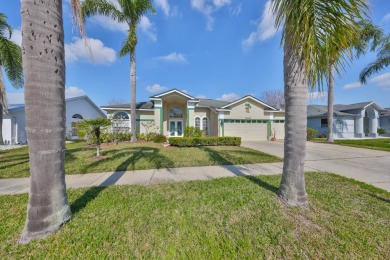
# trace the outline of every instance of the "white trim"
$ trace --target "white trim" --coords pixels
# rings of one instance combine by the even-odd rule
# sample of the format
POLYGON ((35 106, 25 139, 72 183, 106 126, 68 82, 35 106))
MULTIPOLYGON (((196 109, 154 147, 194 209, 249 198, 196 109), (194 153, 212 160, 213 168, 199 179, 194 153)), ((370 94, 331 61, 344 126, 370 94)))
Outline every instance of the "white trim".
POLYGON ((196 120, 198 117, 200 121, 199 124, 199 129, 202 130, 202 118, 200 116, 196 116, 194 119, 194 127, 197 128, 196 125, 196 120))
POLYGON ((172 93, 177 93, 188 98, 194 100, 198 100, 193 97, 187 94, 176 89, 172 89, 174 90, 170 90, 170 91, 159 94, 152 97, 151 99, 153 98, 157 98, 162 97, 168 95, 172 93))
POLYGON ((183 137, 184 135, 184 120, 182 119, 177 119, 173 118, 168 120, 168 128, 169 126, 168 134, 169 132, 169 137, 183 137), (182 133, 181 135, 177 135, 177 123, 180 122, 181 122, 181 129, 182 133), (171 135, 171 122, 175 122, 175 135, 171 135))
MULTIPOLYGON (((119 107, 117 108, 105 107, 101 107, 102 110, 118 110, 122 111, 123 110, 129 111, 132 109, 130 108, 119 107)), ((150 108, 152 109, 136 109, 136 111, 154 111, 154 108, 150 108)))
POLYGON ((248 99, 248 98, 269 108, 271 108, 272 111, 276 111, 278 110, 269 105, 249 95, 248 96, 244 96, 244 97, 230 103, 226 105, 221 107, 221 108, 225 108, 233 105, 246 99, 248 99))

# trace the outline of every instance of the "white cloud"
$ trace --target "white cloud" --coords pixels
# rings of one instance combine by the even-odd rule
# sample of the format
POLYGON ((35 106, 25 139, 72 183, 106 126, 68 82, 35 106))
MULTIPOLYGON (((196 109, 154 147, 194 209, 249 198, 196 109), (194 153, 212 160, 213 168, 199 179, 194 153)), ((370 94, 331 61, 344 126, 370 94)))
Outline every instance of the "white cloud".
POLYGON ((257 26, 257 27, 256 31, 251 33, 246 39, 242 41, 242 45, 245 51, 246 50, 247 50, 254 46, 257 42, 263 42, 272 37, 277 33, 277 30, 274 25, 275 25, 275 18, 272 12, 272 1, 268 0, 265 5, 263 13, 261 20, 256 22, 257 26))
POLYGON ((240 3, 235 7, 231 7, 230 10, 231 15, 235 16, 239 16, 240 12, 241 14, 242 8, 242 3, 240 3))
POLYGON ((346 84, 343 86, 343 89, 347 89, 358 88, 364 86, 359 82, 354 82, 346 84))
POLYGON ((385 23, 390 21, 390 13, 388 13, 382 18, 382 22, 385 23))
POLYGON ((65 94, 66 98, 68 98, 80 96, 86 95, 85 91, 84 90, 74 86, 71 86, 65 89, 65 94))
POLYGON ((218 100, 227 101, 231 102, 236 100, 240 98, 240 96, 234 93, 230 93, 228 94, 224 94, 220 97, 216 99, 218 100))
POLYGON ((173 52, 165 56, 161 56, 156 58, 158 60, 159 60, 171 63, 175 63, 184 64, 188 63, 188 62, 184 54, 179 53, 175 52, 173 52))
POLYGON ((309 92, 308 97, 308 99, 313 100, 318 99, 322 99, 326 98, 328 93, 326 92, 309 92))
POLYGON ((195 97, 195 98, 200 99, 206 99, 206 96, 202 95, 198 95, 196 96, 195 97))
POLYGON ((231 4, 231 0, 191 0, 191 4, 192 8, 198 11, 204 15, 205 15, 207 22, 207 27, 206 25, 207 30, 213 30, 213 29, 215 18, 212 17, 212 14, 217 11, 221 8, 225 6, 227 6, 231 4))
POLYGON ((386 73, 384 73, 372 78, 372 79, 367 82, 372 83, 379 85, 377 86, 386 87, 390 87, 390 72, 386 73))
POLYGON ((161 92, 167 89, 166 87, 159 84, 153 84, 155 85, 147 86, 146 89, 147 91, 152 93, 156 93, 161 92))
POLYGON ((6 93, 6 96, 8 105, 24 104, 24 94, 23 92, 21 93, 6 93))
POLYGON ((87 43, 91 49, 89 50, 84 40, 78 37, 74 37, 73 42, 65 45, 65 57, 67 62, 76 62, 80 60, 89 62, 94 63, 100 65, 110 65, 116 61, 116 52, 111 48, 105 47, 102 41, 98 40, 99 39, 88 38, 87 43))
POLYGON ((22 37, 21 30, 17 29, 13 29, 12 35, 11 37, 11 41, 12 41, 20 46, 21 46, 22 41, 22 37))
POLYGON ((139 27, 143 33, 149 37, 153 42, 157 41, 157 37, 156 28, 154 24, 152 24, 148 18, 149 17, 143 16, 142 17, 139 23, 139 27))
POLYGON ((171 12, 171 8, 169 3, 168 0, 155 0, 156 5, 160 8, 161 8, 164 14, 164 15, 168 17, 168 16, 176 14, 173 12, 171 12))

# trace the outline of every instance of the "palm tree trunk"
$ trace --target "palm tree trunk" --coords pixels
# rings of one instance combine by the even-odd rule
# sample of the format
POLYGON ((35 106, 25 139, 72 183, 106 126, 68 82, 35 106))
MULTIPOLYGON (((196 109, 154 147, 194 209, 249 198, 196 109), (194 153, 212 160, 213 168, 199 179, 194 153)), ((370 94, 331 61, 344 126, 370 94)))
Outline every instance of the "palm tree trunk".
MULTIPOLYGON (((3 138, 2 134, 3 126, 3 106, 0 101, 0 145, 3 145, 3 138)), ((1 96, 0 99, 1 101, 1 96)))
POLYGON ((328 81, 328 129, 327 142, 333 143, 334 142, 333 137, 333 114, 334 94, 334 74, 333 76, 334 65, 332 64, 329 65, 329 69, 328 76, 329 76, 328 81))
POLYGON ((6 103, 5 92, 5 87, 2 76, 2 68, 0 65, 0 145, 3 145, 3 138, 2 134, 3 126, 3 108, 6 103))
POLYGON ((24 230, 20 239, 20 243, 28 243, 32 240, 44 237, 59 229, 61 225, 71 218, 71 213, 66 192, 64 163, 65 155, 65 72, 64 49, 64 37, 62 15, 62 0, 55 1, 47 0, 36 1, 32 0, 25 0, 21 2, 22 28, 23 34, 22 38, 23 68, 25 79, 25 94, 26 128, 29 146, 30 166, 30 188, 29 203, 27 209, 27 218, 24 230))
POLYGON ((133 143, 137 141, 136 136, 136 58, 135 49, 134 47, 134 51, 131 51, 130 56, 130 78, 131 104, 131 142, 133 143))
POLYGON ((307 125, 307 91, 308 87, 306 73, 296 54, 290 47, 287 38, 284 47, 284 81, 285 105, 285 129, 284 152, 284 161, 282 178, 278 194, 281 199, 289 205, 294 206, 306 207, 308 203, 305 186, 304 171, 304 167, 306 151, 307 125))

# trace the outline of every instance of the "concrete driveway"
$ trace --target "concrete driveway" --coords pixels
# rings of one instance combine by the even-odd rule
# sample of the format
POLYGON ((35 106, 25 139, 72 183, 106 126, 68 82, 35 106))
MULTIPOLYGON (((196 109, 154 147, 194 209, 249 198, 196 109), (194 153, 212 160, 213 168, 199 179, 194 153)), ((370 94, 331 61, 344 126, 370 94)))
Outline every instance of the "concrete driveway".
MULTIPOLYGON (((310 169, 321 171, 326 171, 367 183, 390 192, 390 152, 350 147, 332 144, 307 142, 307 150, 305 166, 310 169)), ((243 141, 242 146, 250 148, 274 155, 283 158, 284 152, 284 146, 282 141, 271 142, 269 141, 243 141)))

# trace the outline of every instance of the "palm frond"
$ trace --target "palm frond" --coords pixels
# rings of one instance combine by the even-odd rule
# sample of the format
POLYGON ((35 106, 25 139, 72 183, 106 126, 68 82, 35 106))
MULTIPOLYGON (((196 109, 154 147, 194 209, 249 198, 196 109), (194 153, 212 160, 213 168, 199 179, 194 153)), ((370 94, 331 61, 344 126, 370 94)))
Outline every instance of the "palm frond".
POLYGON ((128 23, 128 21, 125 16, 115 5, 108 1, 104 0, 86 0, 81 3, 82 16, 85 21, 85 17, 96 15, 100 15, 107 16, 116 21, 120 23, 124 22, 128 23))
POLYGON ((6 20, 8 18, 2 13, 0 13, 0 37, 2 37, 10 39, 12 35, 12 27, 8 24, 6 20), (8 31, 8 36, 6 35, 6 31, 8 31))
POLYGON ((6 75, 9 80, 14 87, 19 88, 23 87, 24 82, 23 80, 22 57, 20 46, 5 38, 0 37, 0 66, 3 66, 6 75))
POLYGON ((2 74, 2 68, 0 65, 0 106, 2 106, 4 110, 5 113, 7 113, 8 107, 7 108, 6 96, 5 83, 4 85, 2 74))

